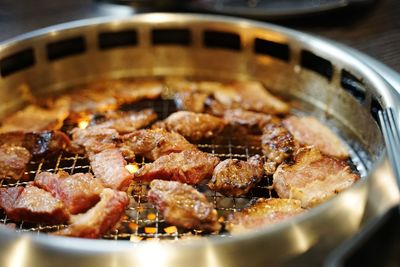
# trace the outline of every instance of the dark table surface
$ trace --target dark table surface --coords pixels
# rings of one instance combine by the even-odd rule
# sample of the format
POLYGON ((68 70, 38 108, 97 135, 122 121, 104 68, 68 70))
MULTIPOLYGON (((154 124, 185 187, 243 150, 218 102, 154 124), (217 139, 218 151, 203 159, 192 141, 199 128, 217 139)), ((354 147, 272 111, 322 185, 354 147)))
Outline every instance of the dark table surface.
MULTIPOLYGON (((302 18, 273 22, 286 26, 328 38, 351 46, 379 60, 400 73, 400 0, 377 0, 376 3, 366 8, 351 9, 309 18, 302 18)), ((91 0, 71 0, 63 1, 41 0, 0 0, 0 42, 22 33, 50 25, 78 19, 110 15, 135 13, 135 11, 124 7, 107 4, 100 4, 91 0)))

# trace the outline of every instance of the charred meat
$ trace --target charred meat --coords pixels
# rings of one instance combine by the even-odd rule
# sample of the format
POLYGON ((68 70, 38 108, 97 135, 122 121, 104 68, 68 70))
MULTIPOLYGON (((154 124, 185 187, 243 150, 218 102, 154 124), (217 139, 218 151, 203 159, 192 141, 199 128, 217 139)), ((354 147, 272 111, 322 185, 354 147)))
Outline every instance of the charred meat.
POLYGON ((190 141, 198 141, 205 138, 211 138, 216 136, 224 130, 225 124, 224 120, 207 114, 190 112, 188 111, 179 111, 172 114, 162 122, 159 124, 157 124, 157 127, 162 127, 170 131, 174 131, 180 134, 190 141))
POLYGON ((89 153, 93 153, 100 152, 106 149, 111 149, 116 147, 116 142, 119 138, 118 132, 114 129, 106 129, 88 128, 84 129, 76 128, 72 130, 73 145, 80 148, 84 149, 89 153))
POLYGON ((8 217, 12 220, 18 222, 23 221, 28 222, 50 224, 57 224, 66 222, 69 218, 69 215, 62 202, 51 195, 51 194, 30 184, 25 187, 18 186, 20 187, 0 188, 0 205, 5 211, 8 217))
POLYGON ((248 111, 240 109, 231 109, 224 112, 224 117, 225 121, 235 128, 243 129, 248 132, 252 134, 261 134, 263 129, 265 125, 274 120, 276 121, 277 119, 270 115, 256 112, 248 111))
POLYGON ((176 153, 181 152, 187 150, 197 150, 196 146, 188 142, 184 137, 177 133, 173 132, 168 132, 163 129, 145 129, 143 130, 139 130, 121 137, 122 143, 120 146, 121 150, 125 158, 134 158, 134 155, 140 155, 145 157, 153 161, 165 155, 172 153, 176 153))
POLYGON ((299 150, 294 157, 294 163, 290 164, 285 163, 280 165, 273 176, 273 185, 280 198, 291 198, 300 200, 302 207, 309 208, 317 205, 339 193, 349 187, 359 179, 358 175, 352 172, 351 168, 346 162, 333 157, 322 154, 318 149, 311 147, 306 147, 299 150))
POLYGON ((188 150, 178 153, 173 153, 161 157, 152 163, 145 165, 135 173, 135 178, 144 181, 150 181, 156 179, 179 181, 184 183, 193 184, 199 184, 204 180, 210 178, 216 165, 219 163, 219 158, 203 152, 194 150, 188 150))
POLYGON ((171 181, 153 180, 150 185, 151 189, 148 193, 148 199, 163 215, 166 221, 174 225, 180 226, 184 228, 193 229, 199 229, 214 232, 220 230, 221 226, 218 221, 218 215, 212 204, 208 201, 206 197, 191 186, 178 182, 171 181))
POLYGON ((243 210, 232 215, 229 219, 226 227, 228 231, 234 234, 244 232, 250 230, 258 229, 264 227, 268 225, 275 224, 288 219, 294 216, 305 212, 305 209, 301 208, 301 202, 297 200, 291 199, 281 199, 273 198, 271 199, 259 199, 256 203, 249 207, 243 210))
POLYGON ((68 117, 69 113, 69 108, 70 104, 69 99, 64 97, 56 101, 49 107, 42 107, 32 104, 28 106, 24 109, 17 112, 3 120, 0 129, 0 133, 20 131, 27 132, 38 131, 42 131, 59 130, 62 126, 64 120, 68 117))
POLYGON ((103 189, 103 187, 100 180, 94 178, 92 174, 88 173, 78 173, 73 175, 69 175, 63 171, 56 174, 47 172, 42 172, 37 174, 34 181, 35 185, 51 193, 55 197, 63 202, 66 207, 71 214, 81 213, 86 211, 97 203, 100 199, 100 194, 103 189))
POLYGON ((176 105, 179 110, 184 110, 199 113, 204 111, 206 102, 209 96, 209 94, 207 93, 191 91, 183 91, 175 94, 174 98, 176 105))
POLYGON ((101 192, 99 202, 85 213, 71 216, 71 223, 67 228, 55 233, 57 235, 91 238, 99 238, 110 230, 116 224, 120 221, 129 202, 129 198, 125 192, 117 191, 107 188, 101 192))
POLYGON ((227 159, 219 163, 214 170, 212 178, 208 184, 211 190, 217 191, 224 195, 229 196, 239 196, 244 195, 251 189, 263 178, 264 172, 264 167, 263 161, 259 155, 257 155, 248 159, 248 161, 243 161, 236 159, 227 159))
POLYGON ((23 147, 27 149, 34 157, 41 157, 45 156, 49 154, 57 153, 64 149, 69 149, 71 145, 70 140, 67 135, 60 131, 27 132, 18 131, 14 132, 0 133, 0 145, 6 144, 11 145, 23 147))
POLYGON ((322 124, 315 118, 310 116, 306 117, 301 117, 291 116, 282 121, 284 126, 288 129, 295 138, 297 140, 303 145, 312 145, 319 149, 322 153, 342 159, 347 159, 349 156, 348 152, 346 148, 338 137, 328 128, 322 124))
POLYGON ((106 187, 123 191, 127 189, 132 181, 133 177, 126 168, 127 163, 123 157, 119 149, 115 148, 107 149, 97 153, 89 153, 89 160, 94 174, 96 178, 100 180, 105 187, 106 187))
POLYGON ((128 112, 120 113, 119 116, 114 116, 114 118, 111 118, 106 121, 101 123, 94 126, 88 128, 93 128, 100 129, 102 128, 107 129, 115 129, 119 134, 129 133, 142 128, 148 125, 156 119, 157 119, 157 115, 152 109, 146 109, 141 111, 135 112, 128 112))
POLYGON ((161 83, 156 81, 149 81, 109 80, 90 84, 81 88, 69 94, 71 101, 71 110, 74 114, 85 112, 93 113, 114 110, 118 108, 121 104, 138 102, 138 101, 146 99, 155 99, 161 96, 163 87, 161 83))
POLYGON ((0 146, 0 179, 6 178, 10 178, 16 180, 20 179, 24 174, 27 165, 31 159, 31 155, 27 149, 23 147, 12 145, 6 144, 0 146))
POLYGON ((262 150, 267 159, 266 166, 266 172, 269 174, 273 174, 275 171, 277 166, 287 159, 291 157, 294 152, 299 148, 299 144, 297 142, 285 127, 284 127, 279 123, 270 123, 265 126, 261 140, 262 150))

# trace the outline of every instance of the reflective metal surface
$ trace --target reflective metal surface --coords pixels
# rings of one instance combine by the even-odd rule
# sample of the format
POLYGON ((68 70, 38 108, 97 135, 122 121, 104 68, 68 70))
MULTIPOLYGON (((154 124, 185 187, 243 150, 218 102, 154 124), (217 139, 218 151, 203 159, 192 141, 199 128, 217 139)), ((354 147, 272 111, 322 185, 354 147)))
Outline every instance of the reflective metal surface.
POLYGON ((252 78, 264 82, 269 89, 285 97, 293 100, 296 107, 319 117, 338 130, 344 139, 348 140, 366 170, 366 177, 345 192, 305 214, 278 225, 229 238, 213 238, 163 243, 150 242, 135 244, 127 241, 89 240, 19 233, 0 227, 0 250, 1 266, 230 266, 272 266, 276 265, 297 266, 307 262, 307 266, 318 265, 329 250, 357 230, 364 221, 381 214, 399 200, 398 192, 393 190, 395 183, 385 155, 385 149, 379 128, 373 117, 376 108, 391 106, 398 113, 399 95, 382 77, 352 54, 325 41, 305 34, 268 24, 233 18, 200 15, 148 14, 125 19, 90 19, 57 26, 27 34, 0 44, 0 116, 6 116, 20 107, 24 102, 17 88, 27 83, 37 95, 46 95, 61 91, 71 86, 102 78, 112 78, 163 75, 181 75, 219 79, 237 79, 252 78), (137 43, 104 49, 99 46, 99 34, 106 32, 136 31, 137 43), (84 44, 73 51, 59 50, 56 59, 49 55, 49 45, 77 38, 84 44), (359 81, 362 100, 356 98, 353 91, 344 89, 343 80, 344 69, 359 81), (185 34, 167 38, 155 37, 154 30, 182 29, 185 34), (9 59, 17 58, 21 51, 32 51, 31 58, 25 58, 25 64, 10 65, 9 59), (207 41, 206 31, 217 32, 217 42, 207 41), (262 40, 261 47, 255 48, 256 39, 262 40), (189 37, 188 42, 181 40, 187 33, 189 37))

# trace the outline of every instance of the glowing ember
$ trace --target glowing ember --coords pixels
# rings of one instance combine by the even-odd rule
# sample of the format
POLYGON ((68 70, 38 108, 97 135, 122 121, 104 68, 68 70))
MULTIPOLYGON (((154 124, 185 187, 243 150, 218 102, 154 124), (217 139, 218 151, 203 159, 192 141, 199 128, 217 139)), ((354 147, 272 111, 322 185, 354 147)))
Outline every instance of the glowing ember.
POLYGON ((144 238, 135 235, 131 235, 130 237, 130 241, 135 243, 139 242, 144 238))
POLYGON ((147 215, 147 219, 150 220, 155 220, 156 219, 156 215, 154 213, 150 213, 147 215))
POLYGON ((129 228, 133 231, 136 231, 138 226, 136 223, 132 222, 128 224, 129 228))
POLYGON ((78 122, 78 126, 80 129, 84 129, 87 128, 88 124, 89 126, 89 121, 85 120, 82 120, 78 122))
POLYGON ((155 234, 157 232, 157 228, 153 227, 145 227, 145 233, 150 234, 155 234))
POLYGON ((173 234, 177 232, 178 231, 176 226, 171 226, 164 228, 164 231, 168 234, 173 234))
POLYGON ((135 163, 129 163, 131 164, 127 164, 125 167, 128 171, 128 172, 132 174, 136 172, 139 168, 139 166, 135 163))

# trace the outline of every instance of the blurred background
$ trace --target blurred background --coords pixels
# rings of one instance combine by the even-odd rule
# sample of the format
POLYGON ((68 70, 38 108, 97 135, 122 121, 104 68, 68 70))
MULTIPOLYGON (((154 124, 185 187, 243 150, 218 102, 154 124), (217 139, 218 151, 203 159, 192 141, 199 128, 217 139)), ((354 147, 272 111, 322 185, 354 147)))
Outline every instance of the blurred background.
POLYGON ((63 1, 41 0, 0 0, 0 41, 4 40, 22 33, 46 26, 78 19, 102 16, 123 16, 152 11, 162 11, 208 13, 216 13, 247 17, 259 20, 267 21, 297 29, 306 32, 319 35, 351 46, 381 61, 400 73, 400 0, 394 0, 73 0, 63 1))

